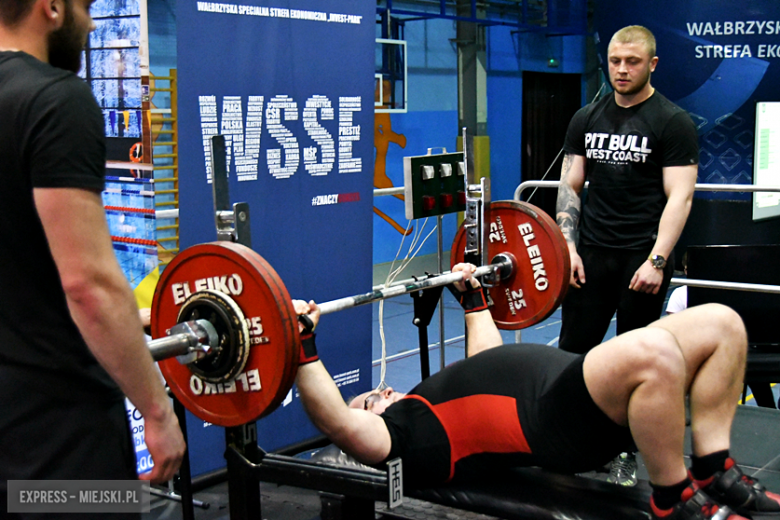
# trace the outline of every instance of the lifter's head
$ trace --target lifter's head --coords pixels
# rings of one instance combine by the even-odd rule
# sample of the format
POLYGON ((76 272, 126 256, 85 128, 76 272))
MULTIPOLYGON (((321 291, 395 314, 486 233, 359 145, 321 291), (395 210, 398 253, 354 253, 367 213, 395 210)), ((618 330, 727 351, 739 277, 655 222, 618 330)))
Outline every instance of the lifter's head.
POLYGON ((378 415, 382 414, 390 405, 403 398, 406 394, 394 391, 391 386, 381 390, 373 390, 359 395, 352 400, 349 404, 349 408, 361 409, 369 411, 378 415))
POLYGON ((644 27, 635 25, 626 27, 616 32, 610 41, 608 48, 608 57, 610 81, 616 92, 620 95, 628 97, 640 94, 638 101, 642 101, 651 94, 650 75, 654 71, 658 61, 656 54, 656 41, 651 31, 644 27))
POLYGON ((25 52, 56 67, 75 72, 79 71, 81 64, 81 52, 85 47, 88 35, 95 27, 89 9, 94 0, 0 0, 0 50, 17 50, 25 52))

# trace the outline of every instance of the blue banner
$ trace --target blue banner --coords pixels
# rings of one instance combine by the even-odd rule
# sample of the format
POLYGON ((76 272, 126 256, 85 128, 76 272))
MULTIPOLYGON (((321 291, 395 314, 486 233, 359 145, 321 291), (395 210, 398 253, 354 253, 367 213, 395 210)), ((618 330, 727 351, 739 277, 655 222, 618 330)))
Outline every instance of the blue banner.
MULTIPOLYGON (((252 247, 275 267, 293 298, 321 301, 368 291, 372 285, 373 117, 375 6, 364 0, 247 0, 239 4, 195 1, 178 2, 179 149, 180 233, 182 247, 215 240, 209 138, 216 133, 226 135, 231 202, 250 203, 252 247)), ((371 387, 371 309, 366 306, 323 318, 318 339, 320 354, 332 375, 354 395, 371 387)), ((295 392, 291 392, 283 406, 258 424, 259 444, 268 450, 298 442, 317 433, 306 418, 295 392)))
MULTIPOLYGON (((624 26, 636 24, 646 26, 656 36, 659 61, 651 81, 654 87, 690 113, 699 130, 700 140, 699 183, 752 183, 755 115, 755 101, 779 100, 777 87, 780 73, 780 3, 769 0, 747 0, 743 2, 720 0, 659 0, 652 2, 598 0, 595 24, 600 41, 599 50, 603 60, 604 73, 607 74, 606 47, 613 33, 624 26)), ((722 193, 711 197, 749 199, 751 195, 722 193)))

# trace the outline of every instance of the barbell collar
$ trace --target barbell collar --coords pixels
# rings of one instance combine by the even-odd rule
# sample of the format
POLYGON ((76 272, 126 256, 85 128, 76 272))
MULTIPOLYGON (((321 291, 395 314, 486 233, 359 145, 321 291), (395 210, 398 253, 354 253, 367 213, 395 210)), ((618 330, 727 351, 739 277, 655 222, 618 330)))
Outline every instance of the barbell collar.
MULTIPOLYGON (((443 286, 464 280, 464 272, 449 272, 404 284, 393 285, 364 294, 346 297, 318 304, 322 315, 338 312, 342 310, 405 294, 429 288, 443 286)), ((511 275, 513 267, 512 260, 507 258, 488 265, 478 267, 472 276, 478 277, 500 271, 502 277, 511 275)))

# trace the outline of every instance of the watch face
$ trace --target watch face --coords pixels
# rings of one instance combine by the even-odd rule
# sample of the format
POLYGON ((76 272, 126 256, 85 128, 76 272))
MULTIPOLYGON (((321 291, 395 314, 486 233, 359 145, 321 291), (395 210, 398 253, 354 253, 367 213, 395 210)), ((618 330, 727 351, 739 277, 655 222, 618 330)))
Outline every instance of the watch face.
POLYGON ((656 255, 652 257, 652 263, 653 267, 660 269, 665 267, 666 263, 666 261, 663 256, 659 255, 656 255))

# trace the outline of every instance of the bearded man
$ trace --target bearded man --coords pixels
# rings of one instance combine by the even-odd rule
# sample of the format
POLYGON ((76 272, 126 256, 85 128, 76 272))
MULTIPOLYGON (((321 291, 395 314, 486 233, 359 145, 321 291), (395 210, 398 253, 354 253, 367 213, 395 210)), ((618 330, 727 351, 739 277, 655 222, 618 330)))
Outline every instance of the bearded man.
POLYGON ((92 0, 0 0, 0 152, 2 156, 0 202, 0 321, 0 504, 6 504, 7 480, 123 480, 136 478, 135 452, 124 406, 124 395, 128 396, 145 417, 146 442, 156 467, 144 477, 158 483, 169 480, 178 469, 185 447, 178 423, 145 342, 135 299, 114 254, 101 198, 105 169, 105 141, 102 115, 88 85, 76 75, 88 34, 95 28, 89 10, 92 0))
MULTIPOLYGON (((628 26, 615 33, 608 46, 609 78, 615 92, 579 110, 570 122, 564 145, 565 152, 557 201, 557 221, 568 243, 572 267, 569 291, 562 305, 562 321, 559 348, 583 355, 602 342, 613 317, 617 312, 617 335, 643 327, 659 318, 673 270, 672 252, 689 215, 698 169, 699 153, 697 131, 689 115, 651 87, 651 75, 658 63, 655 38, 649 30, 640 26, 628 26), (590 184, 584 203, 581 197, 586 179, 590 184)), ((610 481, 625 485, 636 484, 636 465, 632 456, 623 454, 613 465, 610 481)))

